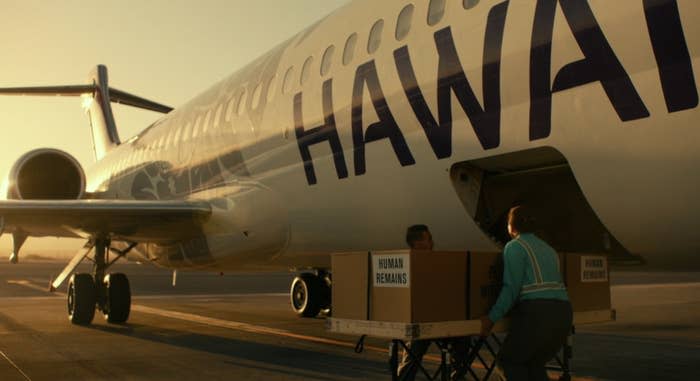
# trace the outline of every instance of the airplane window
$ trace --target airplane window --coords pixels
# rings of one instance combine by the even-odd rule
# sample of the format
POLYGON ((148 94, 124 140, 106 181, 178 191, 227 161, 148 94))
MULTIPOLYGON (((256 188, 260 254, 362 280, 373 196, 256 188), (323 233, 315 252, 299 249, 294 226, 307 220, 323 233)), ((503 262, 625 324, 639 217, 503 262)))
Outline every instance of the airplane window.
POLYGON ((332 62, 332 60, 335 48, 332 44, 325 51, 322 59, 321 68, 320 72, 321 76, 325 76, 330 70, 332 62))
POLYGON ((301 74, 300 80, 300 84, 302 85, 306 83, 309 77, 310 73, 311 66, 313 62, 313 56, 309 56, 304 63, 301 74))
POLYGON ((291 89, 292 85, 292 80, 294 72, 294 68, 292 65, 286 72, 284 77, 282 90, 284 94, 288 94, 291 89))
POLYGON ((211 126, 211 120, 212 112, 213 111, 209 110, 206 115, 203 122, 202 127, 202 133, 205 133, 211 126))
POLYGON ((277 76, 273 75, 270 79, 268 83, 267 92, 267 101, 269 102, 273 100, 275 95, 276 87, 277 83, 277 76))
MULTIPOLYGON (((173 134, 174 134, 174 130, 172 129, 171 129, 167 132, 164 146, 164 147, 168 148, 171 146, 173 134)), ((132 162, 134 158, 132 155, 132 162)))
POLYGON ((232 96, 232 97, 228 103, 225 115, 225 121, 228 122, 230 121, 234 111, 237 99, 236 96, 232 96))
POLYGON ((189 138, 191 131, 192 123, 190 120, 184 127, 182 131, 182 133, 180 141, 183 142, 189 140, 189 138))
POLYGON ((410 30, 411 26, 414 8, 413 4, 409 4, 403 8, 399 15, 396 28, 395 35, 396 40, 399 41, 403 40, 408 34, 410 30))
POLYGON ((479 2, 479 0, 463 0, 463 7, 466 9, 470 9, 476 6, 479 2))
POLYGON ((223 103, 220 103, 217 108, 215 114, 213 121, 213 127, 219 126, 221 123, 221 117, 223 109, 223 103))
POLYGON ((179 144, 180 140, 180 138, 183 126, 181 124, 176 130, 174 134, 173 140, 173 144, 179 144))
POLYGON ((445 0, 431 0, 429 6, 427 23, 432 26, 436 24, 443 18, 445 11, 445 0))
POLYGON ((354 54, 356 44, 357 40, 357 34, 353 33, 347 39, 344 47, 343 58, 343 65, 348 65, 352 61, 354 54))
POLYGON ((237 106, 237 113, 239 116, 242 115, 245 109, 245 105, 247 97, 247 93, 244 88, 237 106))
POLYGON ((259 83, 255 88, 252 97, 252 103, 251 108, 253 109, 257 109, 260 103, 261 97, 262 87, 262 83, 259 83))
POLYGON ((374 53, 379 47, 381 43, 382 31, 383 33, 384 20, 380 19, 373 25, 371 29, 367 47, 367 52, 370 54, 374 53))
POLYGON ((200 114, 196 119, 194 123, 194 125, 192 129, 192 133, 191 135, 192 139, 195 139, 199 134, 200 128, 201 130, 202 121, 202 117, 200 114))

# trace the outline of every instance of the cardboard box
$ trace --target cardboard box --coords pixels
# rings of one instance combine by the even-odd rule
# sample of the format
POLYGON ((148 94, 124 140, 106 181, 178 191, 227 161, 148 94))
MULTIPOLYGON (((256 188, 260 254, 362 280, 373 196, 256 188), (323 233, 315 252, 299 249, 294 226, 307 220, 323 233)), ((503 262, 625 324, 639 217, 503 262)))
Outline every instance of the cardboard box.
POLYGON ((501 253, 482 253, 419 251, 383 251, 371 253, 341 253, 332 255, 333 288, 333 317, 340 318, 412 323, 463 320, 480 317, 485 314, 498 296, 502 274, 501 253))
POLYGON ((393 252, 372 252, 372 278, 370 320, 401 322, 421 322, 462 320, 466 319, 466 292, 467 252, 410 251, 397 251, 393 252))
POLYGON ((358 320, 369 320, 369 277, 370 259, 369 252, 350 252, 348 253, 336 253, 331 256, 332 280, 332 314, 334 317, 358 320))
MULTIPOLYGON (((333 277, 332 296, 333 317, 350 319, 413 323, 477 319, 488 313, 500 293, 503 272, 502 255, 498 253, 478 253, 426 251, 405 251, 338 253, 331 256, 333 277)), ((562 272, 574 312, 606 310, 611 308, 609 279, 607 257, 593 254, 559 253, 562 272)))
POLYGON ((607 257, 603 255, 570 253, 565 253, 565 282, 569 296, 574 312, 601 310, 611 309, 611 305, 609 275, 607 257))
POLYGON ((503 257, 501 253, 474 253, 470 252, 468 257, 469 261, 469 289, 468 310, 467 317, 470 319, 477 319, 487 314, 495 303, 501 291, 503 279, 503 257))

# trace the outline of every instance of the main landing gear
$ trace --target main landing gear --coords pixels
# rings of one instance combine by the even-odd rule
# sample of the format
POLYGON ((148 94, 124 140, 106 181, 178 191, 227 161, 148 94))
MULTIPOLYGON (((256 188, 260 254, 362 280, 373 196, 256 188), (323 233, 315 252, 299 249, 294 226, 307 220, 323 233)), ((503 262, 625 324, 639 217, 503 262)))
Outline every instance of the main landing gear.
POLYGON ((292 308, 296 314, 302 317, 316 317, 321 311, 330 316, 331 310, 331 274, 323 269, 313 269, 306 272, 302 272, 297 275, 292 282, 290 292, 290 299, 292 308))
MULTIPOLYGON (((113 273, 105 274, 106 270, 115 262, 131 250, 135 244, 122 251, 110 248, 110 240, 97 240, 93 243, 90 243, 83 252, 77 255, 64 271, 70 273, 87 254, 94 245, 93 273, 76 273, 71 276, 68 288, 68 298, 67 303, 69 320, 74 324, 85 325, 92 323, 96 308, 104 314, 106 320, 111 323, 123 323, 127 321, 130 313, 131 297, 129 282, 125 274, 119 273, 113 273), (109 251, 116 253, 117 257, 109 261, 109 251)), ((54 288, 58 286, 54 280, 54 288)), ((57 279, 60 285, 61 279, 57 279)))

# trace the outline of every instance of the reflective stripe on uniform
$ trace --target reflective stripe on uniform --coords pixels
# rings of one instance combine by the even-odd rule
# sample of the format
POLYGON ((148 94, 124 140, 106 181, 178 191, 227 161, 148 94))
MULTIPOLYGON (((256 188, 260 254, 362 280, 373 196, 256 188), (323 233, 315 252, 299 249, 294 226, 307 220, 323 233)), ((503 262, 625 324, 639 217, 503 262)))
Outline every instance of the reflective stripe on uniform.
POLYGON ((521 291, 521 295, 539 291, 548 290, 566 290, 565 286, 559 282, 548 282, 541 284, 535 284, 524 286, 521 291))
POLYGON ((540 284, 544 282, 541 274, 541 270, 538 262, 534 254, 534 253, 530 247, 525 241, 518 238, 516 240, 525 250, 529 256, 535 279, 536 284, 540 284))
MULTIPOLYGON (((539 264, 533 250, 527 242, 518 238, 515 241, 519 243, 525 250, 528 254, 535 278, 535 283, 522 286, 520 293, 522 295, 547 290, 564 290, 566 289, 563 283, 559 282, 544 282, 539 264)), ((560 268, 558 255, 556 255, 557 268, 560 268)))

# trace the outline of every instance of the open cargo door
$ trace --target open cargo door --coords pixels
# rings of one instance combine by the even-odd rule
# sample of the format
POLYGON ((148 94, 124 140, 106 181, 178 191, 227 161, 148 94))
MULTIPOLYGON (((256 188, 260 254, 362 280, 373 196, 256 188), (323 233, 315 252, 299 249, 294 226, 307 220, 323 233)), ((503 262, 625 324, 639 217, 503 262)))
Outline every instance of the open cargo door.
POLYGON ((530 205, 535 212, 540 229, 537 233, 560 252, 597 253, 605 253, 617 257, 631 257, 627 251, 604 226, 587 201, 565 157, 556 148, 544 147, 453 164, 451 171, 451 180, 466 210, 486 234, 499 243, 504 245, 509 239, 506 228, 508 211, 512 206, 523 203, 530 205))

